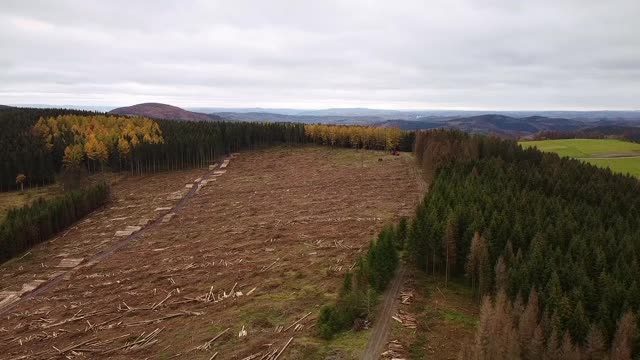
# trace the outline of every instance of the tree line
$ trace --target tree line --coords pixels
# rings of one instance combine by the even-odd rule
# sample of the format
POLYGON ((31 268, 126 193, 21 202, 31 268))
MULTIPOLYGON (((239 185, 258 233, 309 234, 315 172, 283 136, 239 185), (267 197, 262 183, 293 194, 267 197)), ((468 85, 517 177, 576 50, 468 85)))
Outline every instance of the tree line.
POLYGON ((24 183, 27 187, 52 183, 60 164, 55 164, 53 156, 46 146, 45 141, 32 130, 34 126, 40 118, 49 118, 67 114, 91 116, 97 114, 93 112, 64 109, 47 109, 0 107, 0 191, 6 191, 18 189, 20 184, 16 184, 16 177, 20 174, 25 175, 24 183))
POLYGON ((305 125, 305 134, 308 140, 317 144, 341 147, 348 147, 360 149, 381 150, 389 150, 412 151, 414 139, 414 132, 401 130, 397 128, 388 128, 364 126, 331 125, 317 124, 312 124, 310 125, 305 125))
POLYGON ((325 339, 330 339, 336 334, 354 327, 361 327, 365 321, 369 319, 371 309, 375 304, 378 294, 382 293, 393 277, 399 262, 398 250, 404 243, 407 233, 406 220, 402 220, 397 226, 388 225, 379 233, 377 239, 371 242, 368 252, 357 260, 353 273, 347 271, 341 289, 335 302, 322 308, 318 320, 318 334, 325 339))
POLYGON ((616 125, 603 125, 590 128, 568 131, 543 131, 533 135, 533 140, 571 139, 614 139, 632 142, 640 142, 640 128, 632 126, 616 125))
POLYGON ((110 188, 105 182, 78 190, 69 192, 61 196, 47 200, 40 198, 32 203, 21 208, 10 209, 0 227, 0 263, 8 260, 35 245, 46 240, 105 203, 109 200, 110 188))
POLYGON ((638 344, 638 331, 635 320, 640 312, 640 241, 640 223, 638 219, 640 204, 640 183, 633 177, 613 173, 579 161, 532 149, 523 149, 514 141, 468 134, 451 130, 420 131, 416 135, 415 156, 430 182, 430 189, 417 209, 409 227, 408 250, 416 264, 425 271, 453 276, 466 276, 479 299, 484 299, 476 346, 465 356, 483 359, 596 358, 601 353, 616 359, 630 359, 638 344), (508 353, 504 344, 511 344, 508 353))
POLYGON ((25 175, 24 183, 27 187, 51 183, 65 166, 80 164, 83 169, 93 172, 105 169, 138 173, 180 169, 205 166, 232 152, 278 144, 305 142, 304 125, 287 123, 209 122, 192 122, 165 120, 154 120, 131 117, 121 117, 90 112, 61 109, 36 109, 7 107, 0 110, 0 191, 12 190, 21 187, 15 182, 18 175, 25 175))

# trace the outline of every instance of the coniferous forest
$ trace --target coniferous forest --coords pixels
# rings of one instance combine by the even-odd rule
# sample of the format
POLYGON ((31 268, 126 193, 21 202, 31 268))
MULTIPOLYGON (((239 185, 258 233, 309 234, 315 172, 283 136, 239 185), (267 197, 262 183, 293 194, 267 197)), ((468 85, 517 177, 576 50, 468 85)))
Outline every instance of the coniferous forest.
POLYGON ((9 210, 6 217, 0 224, 0 263, 10 259, 34 245, 46 240, 105 203, 109 200, 110 188, 106 183, 101 183, 78 190, 75 190, 53 199, 45 200, 41 198, 32 203, 20 208, 9 210))
POLYGON ((34 133, 33 128, 40 118, 48 118, 63 115, 96 115, 92 112, 63 109, 47 109, 0 107, 0 191, 14 190, 18 188, 16 184, 16 176, 21 173, 26 175, 25 186, 31 186, 49 184, 54 180, 55 175, 62 162, 55 163, 53 155, 46 147, 45 140, 39 137, 34 133))
POLYGON ((484 297, 476 343, 463 354, 463 358, 496 359, 565 359, 580 358, 599 359, 608 354, 612 359, 630 359, 638 341, 636 320, 640 311, 640 223, 638 219, 640 203, 640 184, 635 178, 616 174, 581 162, 532 149, 523 150, 516 142, 453 131, 433 130, 416 134, 415 156, 432 184, 409 227, 408 247, 414 261, 424 272, 466 277, 480 300, 484 297))
POLYGON ((0 163, 2 167, 0 179, 0 191, 16 190, 16 176, 23 173, 26 177, 25 186, 50 184, 66 162, 81 165, 91 172, 106 170, 138 173, 180 169, 202 166, 232 152, 283 143, 301 143, 305 141, 304 126, 300 124, 278 123, 212 122, 193 122, 116 117, 83 111, 56 109, 0 108, 0 163))

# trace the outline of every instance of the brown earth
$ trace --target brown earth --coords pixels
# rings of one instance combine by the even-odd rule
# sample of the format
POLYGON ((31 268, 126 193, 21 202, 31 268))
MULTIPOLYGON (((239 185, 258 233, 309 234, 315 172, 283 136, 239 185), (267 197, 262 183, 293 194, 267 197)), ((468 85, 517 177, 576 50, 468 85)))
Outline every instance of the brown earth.
POLYGON ((137 223, 144 218, 159 218, 166 213, 153 209, 173 206, 179 201, 166 198, 209 171, 199 170, 126 178, 113 187, 114 200, 107 209, 96 212, 53 240, 32 249, 30 254, 0 266, 0 291, 15 291, 31 281, 46 279, 55 272, 65 271, 53 285, 22 300, 2 314, 0 325, 0 358, 20 358, 209 359, 217 352, 220 359, 241 359, 253 354, 280 351, 290 338, 294 338, 279 359, 353 358, 355 353, 318 339, 313 328, 320 307, 335 298, 344 275, 384 224, 412 214, 420 191, 410 164, 402 158, 355 150, 310 147, 306 148, 281 148, 241 154, 232 159, 226 173, 219 175, 182 204, 182 208, 169 222, 150 225, 128 243, 112 252, 107 251, 125 240, 114 236, 115 231, 137 223), (87 259, 102 251, 108 253, 89 265, 85 262, 71 270, 54 267, 63 259, 87 259), (197 349, 226 329, 230 329, 210 344, 208 351, 197 349), (310 312, 297 326, 290 326, 310 312), (237 336, 244 327, 247 336, 237 336), (137 342, 137 347, 125 346, 137 342))
POLYGON ((391 342, 395 342, 396 353, 401 357, 409 359, 457 359, 464 345, 473 343, 479 314, 479 305, 473 298, 470 287, 464 283, 464 279, 451 281, 445 286, 444 277, 439 275, 428 275, 412 266, 408 266, 402 291, 410 292, 415 294, 408 305, 400 304, 398 308, 416 319, 417 329, 410 329, 395 321, 387 348, 393 348, 391 342))

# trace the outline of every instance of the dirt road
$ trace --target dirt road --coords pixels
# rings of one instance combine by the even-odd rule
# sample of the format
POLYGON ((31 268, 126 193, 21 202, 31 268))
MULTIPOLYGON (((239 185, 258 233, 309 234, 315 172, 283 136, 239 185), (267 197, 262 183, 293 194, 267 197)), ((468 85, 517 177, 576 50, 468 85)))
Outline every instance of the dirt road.
POLYGON ((371 335, 363 356, 363 360, 374 360, 378 359, 387 341, 387 339, 391 329, 392 320, 392 316, 395 312, 397 307, 397 299, 404 279, 405 269, 405 265, 401 262, 395 277, 384 295, 384 300, 382 305, 382 309, 373 327, 371 335))

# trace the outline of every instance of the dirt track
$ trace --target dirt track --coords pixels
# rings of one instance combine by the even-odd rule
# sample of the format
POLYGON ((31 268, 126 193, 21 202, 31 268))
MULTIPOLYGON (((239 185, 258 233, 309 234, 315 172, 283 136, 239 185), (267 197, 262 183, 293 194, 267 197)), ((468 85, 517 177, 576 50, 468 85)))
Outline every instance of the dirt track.
MULTIPOLYGON (((226 173, 219 176, 187 201, 181 213, 168 222, 141 234, 139 238, 92 266, 76 268, 51 289, 20 304, 5 315, 0 326, 0 358, 64 358, 57 352, 78 344, 75 356, 69 349, 64 355, 80 358, 114 358, 118 359, 161 358, 209 359, 216 351, 222 359, 244 357, 281 348, 290 338, 294 338, 281 358, 301 359, 318 358, 341 351, 313 336, 313 326, 319 307, 333 298, 347 270, 385 223, 413 212, 419 190, 406 163, 397 157, 368 153, 363 158, 353 150, 317 148, 281 149, 242 154, 232 161, 226 173), (142 333, 153 335, 156 329, 160 332, 143 347, 131 349, 123 346, 134 341, 142 333), (227 332, 213 342, 208 350, 196 349, 228 328, 227 332), (311 311, 299 326, 288 327, 311 311), (237 337, 244 326, 248 336, 237 337)), ((0 266, 0 291, 16 289, 35 278, 42 278, 59 270, 54 267, 62 257, 88 258, 118 241, 113 232, 144 217, 161 216, 153 209, 177 203, 166 199, 167 195, 182 188, 207 171, 196 170, 126 180, 114 188, 116 202, 108 209, 93 215, 53 242, 36 247, 28 257, 0 266)))
POLYGON ((397 305, 397 299, 403 282, 405 270, 405 265, 401 264, 397 271, 396 275, 384 295, 384 300, 377 317, 377 321, 374 325, 371 335, 363 356, 363 360, 375 360, 379 358, 387 342, 391 327, 392 316, 395 312, 397 305))

